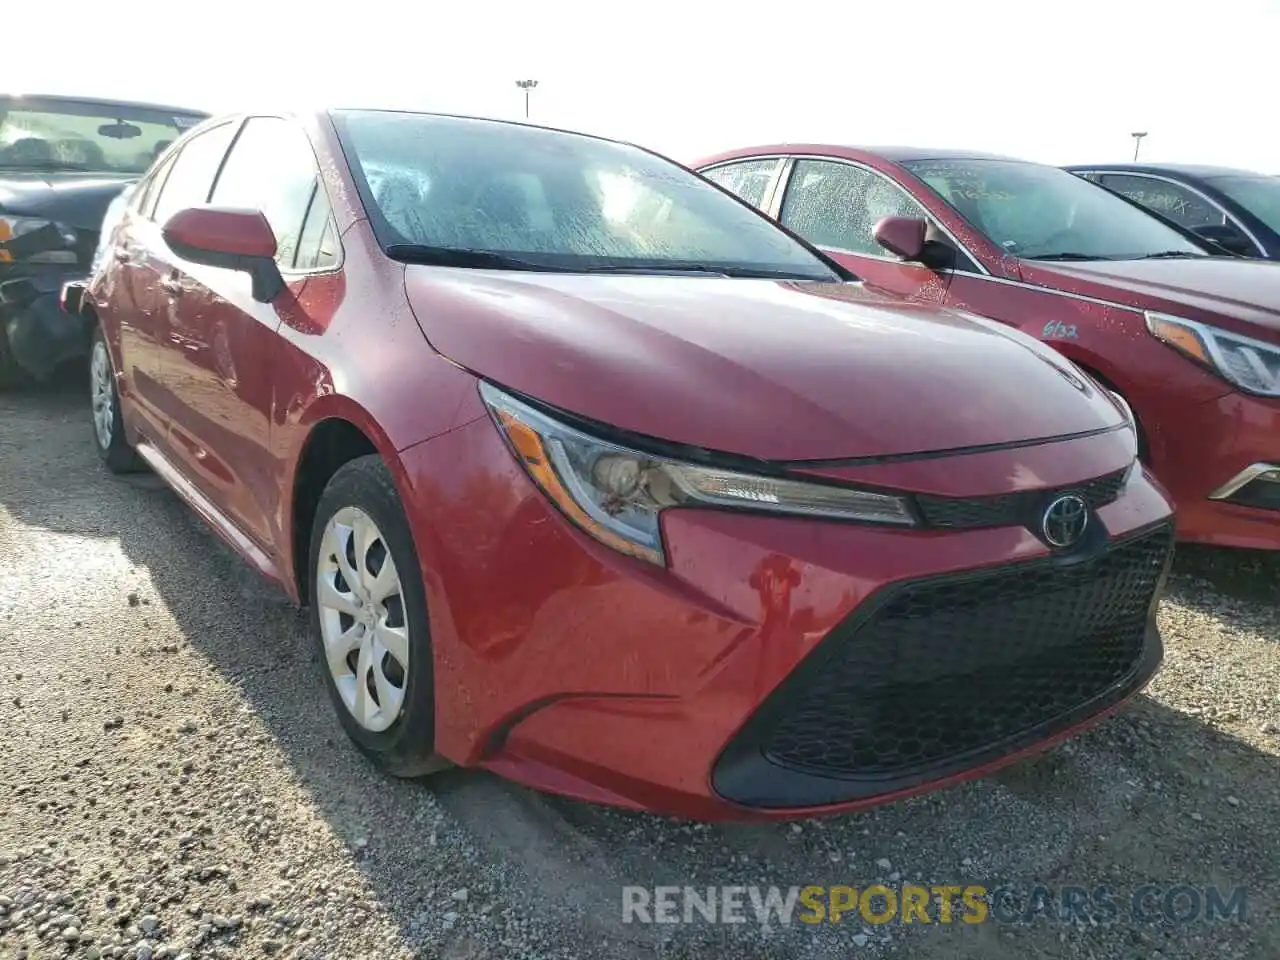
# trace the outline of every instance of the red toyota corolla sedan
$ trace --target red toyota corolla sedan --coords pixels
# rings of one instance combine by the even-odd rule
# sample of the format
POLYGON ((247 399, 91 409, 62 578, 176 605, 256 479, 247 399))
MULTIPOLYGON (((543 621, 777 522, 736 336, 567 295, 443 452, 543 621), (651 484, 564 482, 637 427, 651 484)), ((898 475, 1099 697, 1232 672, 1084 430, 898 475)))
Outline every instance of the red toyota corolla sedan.
POLYGON ((518 124, 419 114, 359 110, 212 120, 181 138, 140 183, 83 302, 100 322, 92 354, 93 438, 111 470, 150 465, 256 568, 307 604, 328 690, 351 739, 391 774, 415 777, 447 764, 487 768, 534 787, 592 800, 701 818, 789 816, 883 801, 990 768, 1097 719, 1144 685, 1162 656, 1153 614, 1174 538, 1169 502, 1136 461, 1137 437, 1123 406, 1034 339, 994 323, 872 291, 757 211, 677 165, 627 144, 518 124))
POLYGON ((1139 206, 1057 168, 1000 157, 922 148, 867 148, 791 144, 733 150, 695 163, 706 176, 764 210, 875 286, 923 302, 954 306, 1013 325, 1052 345, 1130 403, 1139 421, 1145 460, 1177 503, 1181 539, 1224 546, 1280 549, 1280 264, 1209 255, 1204 242, 1145 213, 1139 206))

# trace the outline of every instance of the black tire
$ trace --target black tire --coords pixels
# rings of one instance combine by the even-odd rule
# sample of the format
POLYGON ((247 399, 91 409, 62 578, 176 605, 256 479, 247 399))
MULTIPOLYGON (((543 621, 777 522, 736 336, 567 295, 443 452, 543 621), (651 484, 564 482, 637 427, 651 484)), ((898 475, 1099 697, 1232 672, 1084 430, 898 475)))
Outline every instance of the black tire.
POLYGON ((93 419, 94 410, 91 406, 91 433, 95 447, 100 458, 113 474, 130 474, 144 471, 148 468, 127 440, 110 352, 100 326, 95 326, 91 337, 88 368, 92 387, 95 378, 94 367, 95 359, 99 350, 103 351, 109 374, 110 418, 109 441, 104 444, 98 433, 96 423, 93 419))
POLYGON ((7 333, 2 317, 0 317, 0 391, 16 388, 25 382, 26 378, 12 354, 7 333))
POLYGON ((309 621, 324 682, 341 723, 354 744, 382 770, 399 778, 418 778, 451 766, 434 751, 435 706, 433 664, 425 591, 409 526, 390 471, 378 455, 367 455, 346 463, 334 473, 321 496, 311 530, 308 567, 309 621), (333 517, 345 508, 358 508, 375 523, 400 579, 402 607, 409 638, 409 666, 403 679, 404 696, 401 711, 388 728, 375 733, 360 724, 345 703, 328 666, 321 625, 321 606, 317 599, 317 578, 326 528, 333 517))

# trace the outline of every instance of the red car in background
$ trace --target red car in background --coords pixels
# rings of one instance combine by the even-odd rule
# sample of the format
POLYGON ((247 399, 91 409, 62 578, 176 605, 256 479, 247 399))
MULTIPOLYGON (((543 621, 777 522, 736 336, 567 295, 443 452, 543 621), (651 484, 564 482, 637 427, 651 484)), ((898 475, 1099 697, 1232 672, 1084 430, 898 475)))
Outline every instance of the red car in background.
POLYGON ((920 301, 957 307, 1010 324, 1052 345, 1130 404, 1140 425, 1144 459, 1177 502, 1181 539, 1224 546, 1280 549, 1280 264, 1213 255, 1208 244, 1143 212, 1137 205, 1063 170, 1003 157, 923 148, 858 148, 820 144, 786 144, 731 150, 695 163, 699 172, 771 215, 875 286, 920 301))
POLYGON ((351 739, 389 773, 414 777, 450 763, 487 768, 535 787, 608 803, 705 818, 783 816, 876 803, 993 768, 1100 718, 1142 687, 1162 658, 1154 613, 1173 544, 1171 506, 1137 461, 1137 432, 1122 406, 1045 345, 1003 325, 869 289, 763 215, 670 161, 617 142, 509 123, 407 113, 356 110, 212 120, 180 139, 139 184, 81 303, 94 319, 92 438, 112 471, 149 465, 254 567, 306 604, 327 690, 351 739))

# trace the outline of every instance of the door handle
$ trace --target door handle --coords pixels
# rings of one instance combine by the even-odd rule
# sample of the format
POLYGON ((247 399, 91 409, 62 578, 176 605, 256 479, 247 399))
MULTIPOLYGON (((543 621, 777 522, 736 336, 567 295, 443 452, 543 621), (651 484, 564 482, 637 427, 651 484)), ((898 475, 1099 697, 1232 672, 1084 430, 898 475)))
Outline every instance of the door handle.
POLYGON ((179 279, 175 277, 168 277, 160 281, 160 285, 163 290, 172 296, 178 297, 182 295, 184 291, 183 285, 179 279))

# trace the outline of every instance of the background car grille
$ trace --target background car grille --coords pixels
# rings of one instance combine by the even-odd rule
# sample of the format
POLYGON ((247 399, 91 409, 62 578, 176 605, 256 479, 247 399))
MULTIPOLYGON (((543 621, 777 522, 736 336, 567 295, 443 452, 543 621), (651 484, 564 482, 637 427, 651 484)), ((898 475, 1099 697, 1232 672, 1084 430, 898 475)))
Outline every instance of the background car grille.
POLYGON ((1044 735, 1043 726, 1094 700, 1135 671, 1145 651, 1149 611, 1172 547, 1172 528, 1164 528, 1115 545, 1094 559, 1065 566, 1037 561, 961 578, 916 582, 891 594, 871 616, 805 665, 776 692, 765 708, 774 719, 762 735, 763 754, 774 763, 824 776, 847 778, 901 776, 1034 733, 1032 741, 1044 735))
POLYGON ((1061 494, 1071 492, 1079 494, 1094 510, 1116 501, 1123 487, 1128 472, 1127 468, 1073 486, 983 497, 957 498, 917 495, 916 500, 924 519, 930 526, 957 529, 1026 525, 1030 526, 1038 522, 1043 505, 1061 494))

